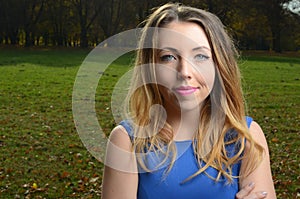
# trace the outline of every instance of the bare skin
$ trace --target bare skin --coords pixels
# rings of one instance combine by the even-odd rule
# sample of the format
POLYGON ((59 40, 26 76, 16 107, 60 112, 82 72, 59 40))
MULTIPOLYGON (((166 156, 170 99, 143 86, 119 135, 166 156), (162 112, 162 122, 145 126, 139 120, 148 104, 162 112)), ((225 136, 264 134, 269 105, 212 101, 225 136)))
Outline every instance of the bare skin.
MULTIPOLYGON (((182 101, 181 111, 176 110, 176 106, 178 106, 172 97, 173 95, 169 93, 161 93, 168 102, 169 106, 164 107, 168 115, 167 120, 176 133, 175 139, 182 140, 190 140, 194 134, 184 134, 184 132, 190 132, 191 126, 196 126, 198 125, 190 125, 190 119, 182 120, 181 114, 186 115, 182 118, 197 118, 199 111, 194 111, 206 97, 209 93, 210 89, 203 85, 203 79, 208 81, 211 79, 199 75, 191 63, 203 63, 209 60, 211 55, 209 45, 206 37, 201 27, 193 23, 187 22, 172 22, 166 27, 185 35, 191 34, 197 41, 195 45, 174 45, 172 40, 169 35, 166 40, 162 39, 160 43, 161 52, 160 56, 165 64, 176 70, 176 74, 165 70, 166 76, 161 70, 160 73, 168 85, 177 95, 178 99, 182 101), (182 85, 191 87, 193 91, 191 96, 188 95, 189 89, 181 90, 182 85), (182 59, 183 56, 188 59, 182 59), (195 37, 196 34, 199 38, 195 37)), ((111 133, 107 156, 118 154, 117 152, 121 150, 122 156, 110 158, 104 169, 102 199, 113 199, 117 198, 128 199, 134 199, 137 197, 138 183, 138 175, 135 158, 132 152, 132 144, 127 132, 122 126, 117 126, 111 133), (117 160, 122 157, 122 164, 117 160)), ((236 199, 276 199, 276 196, 272 179, 268 147, 264 134, 260 127, 256 122, 252 122, 249 130, 254 140, 264 148, 265 154, 261 163, 251 174, 244 178, 240 179, 240 187, 242 187, 236 195, 236 199)), ((245 173, 245 166, 250 159, 244 158, 242 164, 240 174, 245 173)), ((250 146, 246 145, 245 155, 250 146)), ((179 40, 175 38, 175 41, 179 40)))

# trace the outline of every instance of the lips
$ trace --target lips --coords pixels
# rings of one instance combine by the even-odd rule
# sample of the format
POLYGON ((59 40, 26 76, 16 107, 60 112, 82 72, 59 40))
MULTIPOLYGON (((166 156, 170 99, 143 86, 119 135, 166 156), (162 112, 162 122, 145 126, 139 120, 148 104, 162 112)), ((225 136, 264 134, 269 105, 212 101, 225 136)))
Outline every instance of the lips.
POLYGON ((178 87, 175 89, 177 93, 183 96, 189 95, 192 94, 198 90, 198 87, 186 86, 182 86, 178 87))

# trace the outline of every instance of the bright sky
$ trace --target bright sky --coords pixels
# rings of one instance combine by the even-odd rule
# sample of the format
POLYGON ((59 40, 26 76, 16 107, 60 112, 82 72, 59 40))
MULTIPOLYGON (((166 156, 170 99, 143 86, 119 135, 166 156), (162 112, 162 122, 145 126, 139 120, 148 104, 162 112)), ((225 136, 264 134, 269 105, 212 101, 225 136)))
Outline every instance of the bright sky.
POLYGON ((300 15, 300 0, 292 0, 288 3, 284 3, 283 6, 285 8, 286 8, 292 12, 296 14, 300 15))

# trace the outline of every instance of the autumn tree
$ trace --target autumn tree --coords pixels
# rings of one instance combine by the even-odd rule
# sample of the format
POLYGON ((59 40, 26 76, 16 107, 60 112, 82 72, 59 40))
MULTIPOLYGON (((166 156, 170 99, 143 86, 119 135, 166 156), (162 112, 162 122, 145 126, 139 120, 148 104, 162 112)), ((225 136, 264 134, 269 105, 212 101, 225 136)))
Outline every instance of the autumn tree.
POLYGON ((18 5, 19 0, 12 0, 8 1, 4 0, 0 0, 0 27, 2 39, 6 44, 10 44, 14 45, 18 44, 19 40, 19 38, 18 37, 21 25, 21 18, 19 14, 22 10, 22 7, 18 5))
POLYGON ((75 9, 74 9, 77 14, 78 18, 78 22, 80 27, 80 46, 84 48, 88 46, 88 32, 90 29, 97 16, 99 15, 99 11, 104 2, 105 1, 99 0, 72 0, 75 9))
POLYGON ((40 21, 41 16, 44 10, 44 7, 46 0, 24 0, 21 2, 19 2, 18 6, 21 6, 21 13, 20 13, 22 24, 22 28, 25 34, 25 46, 30 46, 34 45, 35 41, 36 26, 37 26, 40 21))
MULTIPOLYGON (((60 0, 53 1, 39 0, 0 0, 0 44, 9 44, 30 46, 34 45, 57 46, 77 46, 86 47, 95 45, 109 37, 125 30, 136 28, 152 12, 152 8, 165 4, 169 0, 153 0, 149 1, 141 0, 60 0)), ((267 0, 263 1, 245 0, 241 1, 237 0, 179 0, 178 2, 188 5, 207 10, 217 15, 225 25, 228 31, 233 37, 241 50, 273 50, 279 52, 283 50, 298 50, 300 45, 299 25, 300 9, 300 0, 267 0)))

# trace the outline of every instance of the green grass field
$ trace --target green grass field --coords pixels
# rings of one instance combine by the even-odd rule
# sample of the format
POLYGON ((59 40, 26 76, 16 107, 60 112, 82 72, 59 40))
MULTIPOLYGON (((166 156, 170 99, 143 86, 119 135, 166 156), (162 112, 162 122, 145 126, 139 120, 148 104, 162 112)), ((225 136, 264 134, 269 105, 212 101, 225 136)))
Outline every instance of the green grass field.
MULTIPOLYGON (((90 155, 82 143, 75 129, 72 114, 72 90, 77 71, 88 52, 87 50, 7 49, 1 48, 0 53, 0 191, 0 198, 99 198, 101 194, 101 179, 103 165, 90 155)), ((266 54, 243 56, 240 62, 243 78, 243 82, 248 111, 248 115, 252 116, 263 128, 269 143, 274 181, 278 198, 299 198, 300 190, 299 151, 300 139, 300 56, 270 56, 266 54)), ((132 61, 130 55, 121 58, 108 69, 99 84, 96 100, 97 115, 101 118, 100 124, 107 134, 115 125, 110 112, 110 94, 115 82, 129 69, 128 64, 132 61)))

